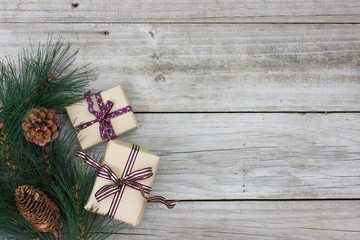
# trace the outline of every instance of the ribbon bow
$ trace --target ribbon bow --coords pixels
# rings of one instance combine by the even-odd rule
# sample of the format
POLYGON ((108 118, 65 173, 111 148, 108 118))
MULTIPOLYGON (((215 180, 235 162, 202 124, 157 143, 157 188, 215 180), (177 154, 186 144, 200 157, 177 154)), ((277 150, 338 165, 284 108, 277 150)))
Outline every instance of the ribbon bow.
POLYGON ((95 194, 95 198, 99 202, 108 197, 115 194, 114 198, 109 209, 108 215, 112 218, 114 217, 126 186, 130 187, 141 192, 142 197, 146 199, 150 202, 157 202, 161 203, 165 205, 170 209, 174 208, 178 201, 167 201, 164 197, 160 196, 156 196, 148 197, 144 194, 150 194, 152 188, 136 181, 143 180, 149 178, 153 176, 152 169, 151 167, 141 169, 131 172, 133 166, 140 147, 133 144, 133 147, 121 178, 118 178, 109 166, 105 164, 101 165, 93 159, 87 155, 84 151, 79 150, 75 155, 77 157, 83 159, 85 163, 94 168, 99 168, 98 177, 113 181, 113 184, 105 185, 98 190, 95 194))
POLYGON ((108 100, 105 105, 100 92, 96 93, 95 96, 97 102, 100 109, 99 112, 94 109, 94 103, 91 97, 91 93, 89 90, 84 96, 88 104, 88 111, 96 117, 96 119, 82 124, 75 128, 79 131, 88 127, 97 122, 99 122, 100 126, 99 128, 101 137, 103 139, 109 139, 107 138, 113 139, 117 137, 114 131, 113 127, 111 123, 111 119, 126 113, 132 111, 131 105, 126 106, 111 113, 109 112, 113 106, 114 102, 108 100))

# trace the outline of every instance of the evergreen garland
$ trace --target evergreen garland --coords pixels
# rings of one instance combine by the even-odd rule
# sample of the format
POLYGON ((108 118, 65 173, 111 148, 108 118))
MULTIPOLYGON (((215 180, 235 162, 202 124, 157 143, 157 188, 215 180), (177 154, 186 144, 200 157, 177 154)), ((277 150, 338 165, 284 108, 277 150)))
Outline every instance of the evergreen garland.
POLYGON ((64 119, 60 117, 60 136, 43 147, 30 142, 26 141, 22 131, 22 125, 29 110, 41 107, 58 110, 81 99, 87 83, 96 78, 95 70, 88 70, 88 66, 72 69, 72 64, 78 52, 70 50, 70 45, 60 38, 53 44, 50 37, 44 46, 38 45, 37 49, 24 50, 16 62, 7 58, 1 61, 0 66, 0 181, 0 239, 55 239, 52 234, 40 232, 36 229, 19 214, 14 197, 15 191, 20 185, 30 185, 42 191, 59 206, 61 214, 60 234, 62 239, 105 239, 122 229, 123 224, 115 223, 105 216, 100 216, 85 210, 84 206, 91 191, 96 175, 94 170, 85 169, 76 163, 73 157, 77 143, 75 131, 64 128, 64 119))

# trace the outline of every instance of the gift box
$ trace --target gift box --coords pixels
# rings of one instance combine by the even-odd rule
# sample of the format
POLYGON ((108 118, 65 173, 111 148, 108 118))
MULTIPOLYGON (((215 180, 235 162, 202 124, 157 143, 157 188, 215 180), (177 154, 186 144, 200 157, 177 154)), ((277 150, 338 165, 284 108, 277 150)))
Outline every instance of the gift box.
POLYGON ((109 139, 113 139, 118 136, 138 128, 138 124, 134 114, 126 96, 121 86, 117 85, 115 87, 105 90, 93 95, 89 92, 85 95, 85 99, 66 107, 65 108, 70 119, 74 127, 78 129, 78 138, 82 149, 87 149, 104 142, 109 139))
MULTIPOLYGON (((127 168, 128 174, 136 171, 140 169, 147 169, 150 167, 152 171, 151 177, 141 180, 137 180, 136 182, 151 188, 159 162, 159 157, 153 153, 142 148, 139 149, 136 145, 131 144, 116 140, 110 140, 107 146, 104 158, 101 164, 102 166, 107 165, 116 174, 117 178, 124 178, 124 172, 131 158, 135 158, 132 164, 131 169, 127 168)), ((124 186, 124 188, 120 194, 120 200, 118 206, 115 207, 113 214, 113 218, 118 220, 135 226, 140 222, 148 200, 142 196, 140 191, 128 186, 124 186)), ((88 210, 95 211, 99 214, 104 215, 108 214, 111 215, 110 210, 113 201, 117 196, 113 194, 99 201, 95 196, 97 192, 106 186, 116 185, 113 180, 104 179, 99 174, 96 179, 90 196, 85 207, 88 210)), ((144 196, 148 196, 146 192, 144 196)))

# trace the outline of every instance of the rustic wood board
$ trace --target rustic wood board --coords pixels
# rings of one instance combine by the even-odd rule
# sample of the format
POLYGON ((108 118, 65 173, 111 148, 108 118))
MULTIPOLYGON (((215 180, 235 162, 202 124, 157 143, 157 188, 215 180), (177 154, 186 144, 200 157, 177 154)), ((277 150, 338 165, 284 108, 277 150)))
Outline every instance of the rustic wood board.
POLYGON ((310 0, 299 1, 295 0, 246 0, 242 1, 226 0, 181 0, 177 1, 159 0, 139 0, 137 1, 127 0, 122 1, 110 0, 73 1, 69 0, 61 1, 40 0, 36 1, 32 0, 16 0, 12 1, 0 0, 0 21, 3 22, 193 22, 202 23, 207 22, 216 23, 220 22, 237 23, 272 22, 282 23, 325 22, 347 22, 349 23, 360 22, 360 7, 358 1, 352 0, 335 1, 331 0, 322 1, 310 0))
POLYGON ((0 56, 9 55, 16 56, 23 46, 29 46, 29 38, 36 42, 39 39, 46 40, 50 31, 62 35, 75 47, 79 47, 80 51, 78 64, 91 64, 99 69, 99 79, 90 85, 98 90, 110 87, 121 82, 137 112, 217 112, 300 111, 304 112, 315 111, 360 111, 360 73, 359 69, 360 49, 360 25, 349 24, 331 25, 307 24, 158 24, 15 24, 2 23, 0 27, 0 56), (110 32, 107 37, 101 33, 105 30, 110 32))
POLYGON ((149 203, 143 220, 138 226, 124 230, 123 232, 130 235, 119 235, 116 239, 219 239, 252 239, 259 240, 270 239, 293 240, 324 239, 346 239, 353 240, 360 239, 360 201, 245 201, 203 202, 184 202, 179 204, 176 209, 169 211, 156 204, 149 203))
MULTIPOLYGON (((30 38, 36 46, 38 40, 46 41, 49 33, 60 34, 81 51, 76 64, 81 65, 90 63, 99 70, 99 78, 89 86, 95 90, 102 90, 119 83, 123 86, 136 113, 141 128, 117 139, 138 144, 160 155, 161 161, 154 185, 153 194, 160 194, 171 199, 185 200, 171 211, 160 205, 150 203, 139 226, 126 229, 113 239, 355 239, 360 239, 360 174, 360 137, 360 63, 360 5, 358 1, 276 0, 182 0, 178 1, 156 0, 122 1, 108 0, 98 1, 0 0, 0 56, 16 56, 22 47, 29 46, 30 38)), ((91 151, 104 152, 104 143, 91 151)))
MULTIPOLYGON (((161 160, 153 188, 153 195, 163 195, 171 199, 203 200, 222 199, 310 199, 355 198, 359 197, 360 141, 360 114, 217 114, 210 113, 206 114, 136 114, 140 128, 117 139, 124 141, 137 144, 158 154, 161 160)), ((105 151, 106 143, 92 149, 97 152, 105 151)))

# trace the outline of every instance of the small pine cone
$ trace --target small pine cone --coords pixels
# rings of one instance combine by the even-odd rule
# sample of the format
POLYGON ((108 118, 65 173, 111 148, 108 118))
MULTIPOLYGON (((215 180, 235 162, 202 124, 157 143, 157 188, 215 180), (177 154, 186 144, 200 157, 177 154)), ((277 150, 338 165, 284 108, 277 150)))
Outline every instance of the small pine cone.
POLYGON ((40 92, 46 91, 47 88, 49 83, 55 80, 58 77, 53 73, 51 73, 51 75, 47 77, 47 81, 44 82, 40 87, 37 93, 36 94, 36 95, 42 93, 40 92))
POLYGON ((21 216, 40 232, 46 232, 56 234, 61 224, 60 219, 60 209, 45 193, 38 189, 28 185, 23 185, 18 187, 15 191, 15 199, 18 210, 21 216))
POLYGON ((30 110, 22 125, 23 133, 27 141, 32 142, 40 146, 45 146, 45 145, 58 137, 58 133, 59 119, 54 110, 43 108, 35 108, 30 110))

